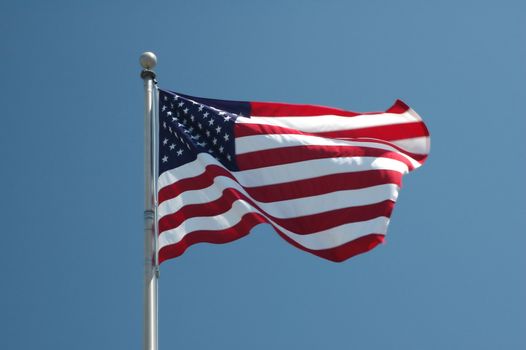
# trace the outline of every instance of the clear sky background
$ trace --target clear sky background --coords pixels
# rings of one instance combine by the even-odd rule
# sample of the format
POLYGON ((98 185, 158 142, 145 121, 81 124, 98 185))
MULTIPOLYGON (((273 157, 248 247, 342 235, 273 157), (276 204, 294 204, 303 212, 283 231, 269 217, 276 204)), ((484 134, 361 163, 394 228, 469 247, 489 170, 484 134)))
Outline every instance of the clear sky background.
POLYGON ((431 155, 424 166, 406 177, 384 246, 340 264, 328 262, 290 246, 266 225, 257 226, 248 237, 227 245, 203 244, 191 247, 184 256, 161 265, 160 298, 160 348, 169 349, 526 349, 526 259, 525 198, 526 4, 518 1, 43 1, 1 1, 0 6, 1 122, 0 126, 1 160, 0 349, 140 349, 142 345, 143 219, 143 86, 138 59, 142 51, 153 50, 159 58, 157 70, 159 86, 189 94, 219 98, 319 104, 359 111, 385 110, 397 98, 403 99, 425 119, 432 136, 431 155))

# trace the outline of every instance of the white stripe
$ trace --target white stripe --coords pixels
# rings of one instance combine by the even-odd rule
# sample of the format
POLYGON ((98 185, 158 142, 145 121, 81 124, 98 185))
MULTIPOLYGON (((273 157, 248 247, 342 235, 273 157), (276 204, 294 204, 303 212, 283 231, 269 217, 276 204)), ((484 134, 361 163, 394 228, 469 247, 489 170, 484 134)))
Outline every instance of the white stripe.
POLYGON ((358 172, 372 170, 392 170, 404 174, 408 172, 408 168, 406 164, 400 161, 389 158, 375 157, 343 157, 339 158, 330 158, 310 160, 243 171, 234 173, 235 176, 244 187, 252 187, 283 183, 334 174, 358 172))
POLYGON ((264 124, 289 128, 311 133, 335 131, 340 130, 349 130, 372 127, 418 122, 421 120, 413 114, 405 112, 401 114, 390 113, 372 114, 361 115, 350 117, 332 115, 310 116, 278 117, 253 116, 249 118, 237 118, 236 123, 257 124, 264 124))
POLYGON ((205 204, 218 199, 223 195, 223 191, 228 188, 235 189, 249 198, 264 212, 271 216, 279 218, 292 218, 316 214, 338 209, 372 204, 387 200, 396 201, 399 189, 396 184, 384 184, 360 189, 348 190, 343 190, 319 195, 279 201, 268 203, 257 201, 250 196, 239 184, 230 178, 222 176, 217 176, 209 187, 197 190, 186 191, 175 197, 161 203, 158 208, 158 215, 159 219, 169 214, 177 212, 184 206, 198 204, 205 204))
MULTIPOLYGON (((299 235, 283 228, 275 223, 267 218, 267 219, 283 233, 301 245, 309 249, 318 250, 328 249, 336 247, 365 235, 373 233, 380 234, 385 234, 389 222, 389 218, 381 217, 366 221, 346 224, 312 234, 304 235, 299 235)), ((196 217, 188 219, 175 228, 161 233, 159 237, 159 250, 166 246, 178 243, 188 233, 199 230, 208 230, 219 231, 230 228, 240 222, 243 215, 250 212, 259 212, 244 200, 237 200, 230 210, 217 216, 209 217, 196 217)))
POLYGON ((336 139, 332 139, 309 135, 289 134, 267 134, 263 135, 254 135, 235 138, 236 153, 241 154, 258 151, 288 147, 309 145, 326 146, 347 146, 368 147, 395 152, 406 158, 415 168, 419 167, 421 164, 397 149, 388 145, 374 142, 361 142, 336 139))
POLYGON ((411 108, 409 108, 405 113, 405 114, 409 114, 417 121, 422 121, 422 119, 420 115, 415 111, 411 108))
POLYGON ((394 141, 390 141, 390 142, 403 149, 411 153, 425 155, 429 154, 430 150, 430 137, 414 137, 416 138, 403 139, 394 141))
MULTIPOLYGON (((318 159, 242 171, 232 172, 231 173, 243 187, 255 187, 288 182, 318 177, 333 174, 356 172, 371 170, 392 170, 404 174, 408 172, 407 165, 402 162, 390 158, 374 157, 343 157, 339 158, 332 158, 318 159)), ((195 177, 204 173, 206 166, 213 164, 223 167, 225 166, 220 165, 215 158, 206 153, 202 153, 198 155, 196 160, 174 169, 167 171, 160 175, 158 182, 158 188, 161 189, 174 183, 181 180, 195 177)))

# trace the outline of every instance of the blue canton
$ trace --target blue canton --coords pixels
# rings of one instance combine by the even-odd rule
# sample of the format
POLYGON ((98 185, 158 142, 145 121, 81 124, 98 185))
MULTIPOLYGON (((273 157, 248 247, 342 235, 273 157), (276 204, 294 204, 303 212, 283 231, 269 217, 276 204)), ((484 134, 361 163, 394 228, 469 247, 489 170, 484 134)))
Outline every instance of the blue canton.
POLYGON ((201 103, 196 99, 170 92, 159 90, 159 174, 192 161, 196 159, 198 154, 204 152, 211 155, 227 168, 233 171, 238 170, 235 160, 234 122, 239 115, 201 103))

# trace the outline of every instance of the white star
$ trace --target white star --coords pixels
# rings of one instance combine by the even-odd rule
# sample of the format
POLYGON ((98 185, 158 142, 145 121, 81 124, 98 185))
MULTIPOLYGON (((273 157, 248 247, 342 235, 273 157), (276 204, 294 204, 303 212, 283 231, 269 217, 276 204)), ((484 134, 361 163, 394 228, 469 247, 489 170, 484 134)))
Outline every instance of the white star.
POLYGON ((175 148, 175 144, 172 143, 169 147, 170 150, 173 150, 175 148))
POLYGON ((165 163, 168 161, 168 156, 165 155, 162 159, 162 162, 165 163))
POLYGON ((198 123, 198 128, 201 129, 202 129, 202 124, 200 123, 198 123))
POLYGON ((166 122, 163 122, 163 128, 166 129, 167 125, 166 126, 166 122))
POLYGON ((163 141, 163 145, 166 145, 168 143, 168 139, 166 137, 163 141))
POLYGON ((189 110, 190 109, 186 108, 182 111, 186 114, 187 114, 189 110))
POLYGON ((229 135, 227 134, 224 135, 224 140, 227 141, 229 140, 229 135))
POLYGON ((183 154, 183 150, 181 149, 180 148, 177 152, 177 156, 181 156, 183 154))
POLYGON ((229 121, 231 118, 231 117, 227 115, 225 118, 225 121, 229 121))
POLYGON ((208 130, 206 132, 206 136, 209 137, 210 137, 211 132, 208 130))
POLYGON ((219 126, 215 129, 216 131, 217 134, 218 132, 218 135, 221 130, 221 126, 219 126))
POLYGON ((230 162, 231 158, 230 154, 227 154, 227 158, 230 162))
POLYGON ((167 96, 164 96, 164 100, 166 101, 167 100, 167 96))
POLYGON ((205 119, 208 117, 209 113, 207 112, 205 112, 204 115, 203 115, 205 119))
POLYGON ((199 113, 200 112, 203 110, 204 106, 202 105, 200 105, 198 109, 199 113))
POLYGON ((168 128, 170 133, 172 133, 172 128, 170 127, 168 128))
POLYGON ((212 126, 214 123, 214 119, 210 119, 209 121, 209 125, 212 126))
POLYGON ((224 149, 224 147, 222 146, 219 147, 219 152, 222 153, 223 153, 224 149))
MULTIPOLYGON (((167 107, 164 105, 162 107, 162 112, 164 112, 165 111, 167 107)), ((168 113, 170 113, 169 111, 168 113)))
MULTIPOLYGON (((171 116, 172 114, 171 110, 170 112, 169 110, 166 114, 168 115, 166 116, 171 116)), ((163 107, 164 109, 164 106, 163 107)))
POLYGON ((174 117, 172 117, 172 122, 175 122, 176 120, 176 118, 174 117))
POLYGON ((213 145, 216 145, 217 144, 217 140, 215 137, 212 141, 213 145))
POLYGON ((181 101, 178 105, 178 107, 183 107, 184 105, 185 104, 181 101))
POLYGON ((192 122, 195 120, 194 114, 193 116, 192 114, 190 118, 192 122))
POLYGON ((178 100, 178 95, 174 95, 174 99, 173 97, 174 101, 176 101, 178 100))

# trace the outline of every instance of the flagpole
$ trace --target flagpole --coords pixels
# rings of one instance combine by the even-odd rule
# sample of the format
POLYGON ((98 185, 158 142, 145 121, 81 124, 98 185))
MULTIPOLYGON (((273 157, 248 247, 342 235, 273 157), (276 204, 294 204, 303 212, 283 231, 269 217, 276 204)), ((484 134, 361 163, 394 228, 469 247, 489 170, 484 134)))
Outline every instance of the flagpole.
POLYGON ((145 234, 144 249, 144 309, 143 332, 143 350, 158 350, 158 262, 156 250, 156 235, 155 224, 156 218, 155 211, 156 207, 155 200, 155 147, 157 137, 154 130, 155 120, 155 100, 156 92, 154 87, 156 74, 152 69, 157 65, 157 59, 154 53, 150 52, 145 52, 140 57, 140 63, 143 69, 140 76, 144 80, 145 98, 144 131, 145 152, 144 150, 145 189, 144 234, 145 234))

